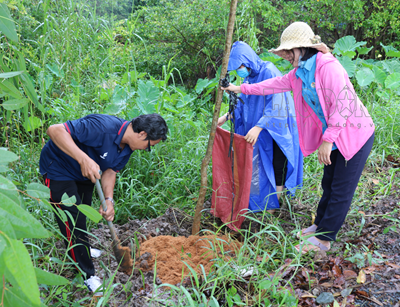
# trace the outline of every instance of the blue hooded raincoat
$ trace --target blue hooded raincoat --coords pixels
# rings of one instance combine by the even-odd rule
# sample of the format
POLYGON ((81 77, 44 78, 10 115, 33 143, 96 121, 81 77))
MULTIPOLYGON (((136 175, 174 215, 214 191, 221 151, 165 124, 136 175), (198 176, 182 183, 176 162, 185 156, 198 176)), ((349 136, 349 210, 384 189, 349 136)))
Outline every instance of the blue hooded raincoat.
MULTIPOLYGON (((289 92, 265 96, 247 95, 241 94, 240 97, 245 103, 238 102, 235 112, 235 133, 245 136, 252 127, 257 126, 263 128, 254 147, 253 156, 253 171, 250 195, 249 210, 255 212, 270 209, 280 208, 276 192, 276 186, 273 165, 273 139, 275 141, 288 159, 286 179, 285 186, 292 195, 298 187, 302 187, 303 169, 303 156, 300 149, 295 117, 294 101, 289 92)), ((238 41, 233 44, 228 65, 228 71, 239 69, 242 64, 246 67, 251 69, 251 74, 244 79, 244 83, 256 83, 282 75, 272 62, 262 61, 248 44, 238 41)))

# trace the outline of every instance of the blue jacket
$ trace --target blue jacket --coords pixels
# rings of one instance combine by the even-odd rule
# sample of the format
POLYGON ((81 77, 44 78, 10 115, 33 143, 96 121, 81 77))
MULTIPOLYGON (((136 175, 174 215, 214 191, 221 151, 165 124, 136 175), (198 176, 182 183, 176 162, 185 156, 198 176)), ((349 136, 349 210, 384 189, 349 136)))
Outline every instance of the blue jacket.
MULTIPOLYGON (((278 145, 288 159, 285 187, 292 196, 296 189, 302 187, 303 169, 303 156, 300 149, 295 116, 294 102, 290 92, 265 96, 247 95, 241 94, 240 96, 244 103, 239 102, 235 112, 235 133, 246 135, 251 128, 255 126, 263 128, 254 147, 253 158, 253 171, 250 196, 249 209, 254 212, 270 209, 279 208, 279 204, 276 192, 276 186, 273 165, 273 139, 278 145)), ((251 69, 251 73, 243 82, 251 84, 256 83, 282 75, 272 62, 262 61, 248 44, 238 41, 233 44, 230 55, 228 70, 235 70, 243 64, 251 69)))

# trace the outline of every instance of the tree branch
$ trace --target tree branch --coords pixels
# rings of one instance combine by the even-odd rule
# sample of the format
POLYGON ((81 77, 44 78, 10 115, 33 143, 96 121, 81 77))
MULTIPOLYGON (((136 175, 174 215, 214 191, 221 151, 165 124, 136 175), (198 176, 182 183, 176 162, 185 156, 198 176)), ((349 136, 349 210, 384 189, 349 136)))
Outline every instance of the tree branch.
MULTIPOLYGON (((207 171, 208 165, 211 159, 213 143, 215 138, 215 134, 221 106, 223 94, 223 92, 220 86, 218 86, 217 98, 215 107, 213 117, 207 149, 205 156, 202 162, 201 171, 201 185, 199 193, 199 197, 197 202, 192 229, 192 235, 196 235, 200 232, 201 211, 203 207, 205 196, 207 189, 207 171)), ((224 77, 227 71, 227 69, 232 42, 232 38, 237 4, 237 0, 231 0, 230 11, 227 29, 225 47, 220 78, 224 77)))

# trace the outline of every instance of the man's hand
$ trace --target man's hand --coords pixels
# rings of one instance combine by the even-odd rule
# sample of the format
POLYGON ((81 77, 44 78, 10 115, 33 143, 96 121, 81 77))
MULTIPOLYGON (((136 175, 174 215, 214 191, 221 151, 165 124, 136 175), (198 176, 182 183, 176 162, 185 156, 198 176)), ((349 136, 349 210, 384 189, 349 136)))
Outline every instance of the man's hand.
POLYGON ((257 141, 258 137, 260 133, 263 129, 263 128, 256 126, 249 130, 249 131, 245 137, 244 139, 249 143, 250 143, 254 146, 257 141))
MULTIPOLYGON (((116 172, 111 169, 106 169, 103 173, 101 177, 101 182, 105 198, 113 198, 113 192, 115 184, 116 178, 116 172)), ((108 221, 113 221, 115 212, 114 207, 111 201, 107 199, 106 200, 107 210, 105 213, 102 209, 102 205, 99 211, 102 216, 108 221)))
POLYGON ((107 207, 107 211, 103 211, 103 207, 101 204, 99 211, 100 214, 108 221, 112 221, 114 220, 115 210, 114 212, 114 207, 113 203, 109 200, 107 198, 106 203, 107 207))
POLYGON ((241 93, 241 89, 240 86, 236 86, 231 83, 230 83, 229 87, 225 88, 221 87, 222 89, 222 90, 226 91, 230 91, 236 93, 236 94, 240 94, 241 93))
POLYGON ((46 132, 59 149, 61 150, 75 160, 80 164, 81 170, 83 176, 89 179, 94 183, 96 179, 100 179, 99 171, 100 169, 98 164, 94 161, 76 145, 70 134, 66 131, 63 124, 56 124, 49 127, 46 132))
POLYGON ((332 148, 333 144, 325 141, 323 141, 323 142, 319 148, 318 151, 318 159, 320 164, 324 164, 325 166, 330 165, 331 165, 330 154, 331 156, 332 148))
POLYGON ((88 155, 84 156, 83 160, 78 162, 80 163, 81 171, 83 176, 89 179, 94 183, 95 183, 96 179, 100 179, 101 177, 99 172, 100 168, 98 164, 88 156, 86 156, 88 155))

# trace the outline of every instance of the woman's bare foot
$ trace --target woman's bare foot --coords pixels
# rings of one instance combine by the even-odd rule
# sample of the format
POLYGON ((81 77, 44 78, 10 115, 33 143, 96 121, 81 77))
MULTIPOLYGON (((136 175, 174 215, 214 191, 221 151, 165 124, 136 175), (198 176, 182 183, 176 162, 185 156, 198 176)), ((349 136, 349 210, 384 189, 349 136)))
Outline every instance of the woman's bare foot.
POLYGON ((327 251, 329 250, 331 246, 330 241, 321 240, 315 237, 310 237, 301 243, 295 246, 296 250, 300 253, 300 249, 302 254, 305 254, 311 251, 327 251))

